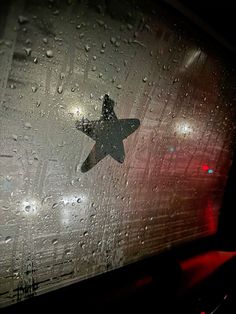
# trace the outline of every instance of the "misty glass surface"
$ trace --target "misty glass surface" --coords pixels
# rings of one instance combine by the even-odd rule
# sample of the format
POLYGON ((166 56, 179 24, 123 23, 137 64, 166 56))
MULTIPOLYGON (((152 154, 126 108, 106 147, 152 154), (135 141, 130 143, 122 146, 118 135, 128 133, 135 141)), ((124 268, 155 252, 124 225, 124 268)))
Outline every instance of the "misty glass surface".
POLYGON ((171 17, 169 12, 161 7, 147 8, 139 1, 139 5, 133 7, 128 1, 94 1, 3 1, 0 16, 0 193, 0 302, 2 306, 114 269, 185 242, 211 235, 216 232, 223 192, 231 163, 234 126, 232 100, 233 80, 223 62, 213 49, 209 52, 201 42, 197 43, 187 32, 187 26, 171 17))

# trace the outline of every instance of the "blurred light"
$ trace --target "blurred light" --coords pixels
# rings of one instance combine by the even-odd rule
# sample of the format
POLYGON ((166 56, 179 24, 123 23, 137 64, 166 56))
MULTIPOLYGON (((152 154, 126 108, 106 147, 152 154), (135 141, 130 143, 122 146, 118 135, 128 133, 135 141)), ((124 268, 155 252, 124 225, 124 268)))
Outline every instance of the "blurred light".
POLYGON ((214 234, 216 232, 217 228, 217 224, 214 212, 214 206, 212 201, 210 200, 208 200, 207 205, 204 212, 204 218, 208 231, 210 234, 214 234))
POLYGON ((74 195, 64 196, 62 197, 62 201, 64 204, 65 205, 73 204, 78 203, 84 203, 87 199, 86 195, 83 194, 82 196, 81 194, 76 196, 74 195))
POLYGON ((201 50, 199 49, 195 50, 193 50, 190 54, 190 55, 185 64, 185 68, 187 68, 194 63, 195 59, 196 61, 197 59, 200 55, 201 54, 201 50))
POLYGON ((189 134, 193 132, 193 128, 192 128, 191 124, 185 121, 183 122, 179 122, 176 126, 176 130, 179 135, 184 135, 189 134))
POLYGON ((83 104, 82 100, 78 100, 78 98, 74 99, 73 98, 66 97, 65 96, 64 101, 67 105, 68 103, 68 107, 64 107, 69 115, 73 118, 76 119, 80 119, 84 117, 87 117, 88 114, 86 106, 86 100, 83 104))
POLYGON ((192 49, 192 50, 188 52, 187 58, 185 59, 181 68, 180 69, 181 72, 183 72, 187 70, 192 65, 196 62, 198 62, 199 58, 201 58, 201 61, 204 62, 206 57, 206 55, 200 50, 202 49, 192 49))
POLYGON ((65 226, 71 225, 73 221, 74 214, 76 213, 77 217, 80 219, 86 217, 86 213, 87 205, 86 200, 87 202, 87 196, 83 194, 84 195, 81 194, 77 195, 69 195, 63 196, 60 202, 62 205, 61 209, 60 207, 61 217, 61 223, 65 226))
POLYGON ((203 165, 202 166, 202 170, 206 172, 209 171, 209 166, 205 164, 203 165))
POLYGON ((82 108, 78 106, 74 106, 69 109, 69 113, 72 114, 73 117, 77 119, 79 119, 85 117, 86 117, 87 113, 82 109, 80 109, 82 108))
POLYGON ((80 107, 74 106, 76 107, 72 107, 70 110, 71 113, 75 115, 80 115, 81 111, 79 108, 80 107))
POLYGON ((205 172, 209 172, 207 173, 210 174, 214 173, 214 170, 210 168, 207 164, 203 164, 202 166, 202 170, 205 172))
POLYGON ((141 279, 138 279, 135 283, 135 287, 137 288, 150 284, 153 280, 153 278, 151 276, 147 276, 141 279))

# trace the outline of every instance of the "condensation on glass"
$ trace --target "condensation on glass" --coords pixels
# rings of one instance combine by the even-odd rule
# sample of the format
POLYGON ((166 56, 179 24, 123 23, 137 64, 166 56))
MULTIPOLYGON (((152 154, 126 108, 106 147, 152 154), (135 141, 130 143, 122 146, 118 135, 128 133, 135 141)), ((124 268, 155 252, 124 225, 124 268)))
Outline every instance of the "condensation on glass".
POLYGON ((11 5, 4 1, 1 13, 0 44, 0 216, 0 302, 2 306, 96 275, 170 248, 175 245, 216 233, 219 210, 232 156, 233 132, 233 116, 230 75, 221 59, 198 44, 181 29, 177 21, 173 21, 168 12, 162 8, 151 9, 134 7, 127 1, 109 1, 109 7, 98 1, 16 1, 11 5), (94 141, 76 128, 76 122, 82 119, 98 120, 101 115, 103 98, 106 93, 115 101, 114 111, 119 119, 139 119, 140 127, 124 140, 125 158, 123 163, 119 163, 110 156, 106 156, 95 166, 85 173, 81 172, 81 166, 93 147, 94 141))

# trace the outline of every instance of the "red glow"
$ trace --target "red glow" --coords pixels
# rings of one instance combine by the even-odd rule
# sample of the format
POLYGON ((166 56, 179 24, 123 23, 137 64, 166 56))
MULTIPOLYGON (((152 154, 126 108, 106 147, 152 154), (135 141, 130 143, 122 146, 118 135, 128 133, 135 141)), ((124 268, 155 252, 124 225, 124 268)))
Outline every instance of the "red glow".
POLYGON ((151 276, 147 276, 143 278, 138 280, 135 282, 135 286, 138 287, 144 286, 151 283, 152 282, 152 278, 151 276))
POLYGON ((199 314, 206 314, 206 312, 205 311, 201 311, 201 313, 199 314))
POLYGON ((208 230, 210 234, 214 234, 217 230, 217 224, 216 219, 214 213, 214 209, 213 204, 211 200, 208 200, 207 205, 205 209, 204 216, 205 222, 208 227, 208 230))
POLYGON ((205 164, 203 165, 202 166, 202 170, 206 172, 209 170, 209 166, 205 164))
POLYGON ((209 276, 215 271, 222 265, 229 260, 235 256, 236 256, 236 252, 211 251, 188 259, 181 262, 181 267, 183 271, 185 276, 185 280, 186 288, 192 287, 193 286, 201 281, 205 279, 209 276))

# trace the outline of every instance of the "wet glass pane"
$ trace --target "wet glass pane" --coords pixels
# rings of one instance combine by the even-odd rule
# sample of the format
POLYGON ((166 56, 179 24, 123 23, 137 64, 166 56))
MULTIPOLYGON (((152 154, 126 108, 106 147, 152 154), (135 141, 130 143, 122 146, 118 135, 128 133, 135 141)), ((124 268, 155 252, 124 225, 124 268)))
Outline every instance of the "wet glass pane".
POLYGON ((232 104, 233 80, 223 61, 214 51, 210 51, 187 34, 187 26, 172 19, 169 12, 162 8, 145 8, 142 3, 133 7, 129 1, 96 1, 23 1, 3 2, 0 24, 0 102, 0 215, 0 302, 2 306, 96 275, 189 241, 214 234, 217 230, 218 216, 225 184, 231 163, 234 125, 232 104))

